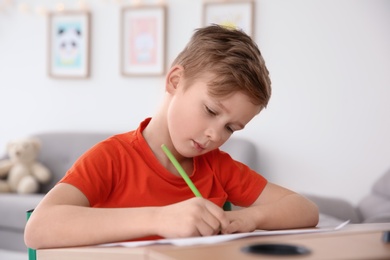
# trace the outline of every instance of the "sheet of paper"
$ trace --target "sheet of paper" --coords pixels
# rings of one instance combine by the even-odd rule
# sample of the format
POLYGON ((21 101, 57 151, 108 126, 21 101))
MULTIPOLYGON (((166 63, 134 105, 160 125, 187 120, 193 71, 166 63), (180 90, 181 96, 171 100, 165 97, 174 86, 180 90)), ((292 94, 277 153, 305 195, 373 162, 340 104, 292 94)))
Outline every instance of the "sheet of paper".
POLYGON ((349 220, 335 227, 325 228, 301 229, 282 230, 268 231, 258 230, 253 232, 222 235, 209 236, 197 237, 181 238, 173 239, 164 239, 144 241, 125 242, 119 243, 114 243, 98 245, 101 246, 108 247, 113 246, 134 247, 138 247, 156 244, 171 244, 177 246, 186 246, 206 244, 212 244, 224 242, 247 237, 260 236, 284 235, 293 234, 298 234, 313 233, 335 231, 341 229, 349 223, 349 220))

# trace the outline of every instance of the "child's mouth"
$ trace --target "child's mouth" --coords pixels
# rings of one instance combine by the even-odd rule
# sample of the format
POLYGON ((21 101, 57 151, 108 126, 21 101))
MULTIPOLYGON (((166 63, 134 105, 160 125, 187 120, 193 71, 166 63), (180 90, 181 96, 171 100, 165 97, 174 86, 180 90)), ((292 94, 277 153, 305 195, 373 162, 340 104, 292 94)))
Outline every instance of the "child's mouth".
POLYGON ((197 151, 200 152, 201 152, 205 149, 202 145, 195 141, 193 141, 194 146, 197 151))

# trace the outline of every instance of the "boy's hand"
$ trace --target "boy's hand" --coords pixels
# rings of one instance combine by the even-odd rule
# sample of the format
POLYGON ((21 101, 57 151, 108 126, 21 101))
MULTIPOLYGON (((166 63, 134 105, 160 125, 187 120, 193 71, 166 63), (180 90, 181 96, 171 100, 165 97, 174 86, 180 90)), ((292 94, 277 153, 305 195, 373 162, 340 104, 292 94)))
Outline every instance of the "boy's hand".
POLYGON ((226 228, 221 230, 221 233, 224 234, 238 233, 247 232, 251 232, 255 230, 256 228, 256 224, 254 220, 250 217, 251 215, 245 213, 245 210, 235 210, 231 211, 225 212, 229 220, 229 224, 226 228))
POLYGON ((219 207, 213 203, 203 198, 194 198, 178 203, 159 208, 156 215, 157 235, 168 238, 181 237, 202 236, 206 236, 218 234, 222 230, 223 230, 229 225, 229 221, 224 211, 219 207))

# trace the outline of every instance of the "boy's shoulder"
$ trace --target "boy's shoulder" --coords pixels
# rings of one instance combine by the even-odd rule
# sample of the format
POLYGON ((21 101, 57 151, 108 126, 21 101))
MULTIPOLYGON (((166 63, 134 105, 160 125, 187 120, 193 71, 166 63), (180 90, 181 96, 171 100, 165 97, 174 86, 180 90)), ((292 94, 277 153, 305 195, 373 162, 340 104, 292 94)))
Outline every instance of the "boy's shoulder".
POLYGON ((136 141, 138 137, 137 136, 137 131, 135 130, 131 130, 131 131, 119 133, 115 134, 111 136, 102 142, 113 144, 117 143, 128 144, 134 144, 134 141, 136 141))

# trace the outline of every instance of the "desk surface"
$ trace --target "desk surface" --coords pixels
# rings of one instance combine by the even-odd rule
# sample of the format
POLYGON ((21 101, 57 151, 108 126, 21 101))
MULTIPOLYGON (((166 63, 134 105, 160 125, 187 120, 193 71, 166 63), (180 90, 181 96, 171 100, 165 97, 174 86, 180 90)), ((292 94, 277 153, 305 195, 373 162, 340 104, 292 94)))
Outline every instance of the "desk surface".
MULTIPOLYGON (((83 247, 37 250, 37 260, 58 259, 93 259, 98 260, 102 259, 119 260, 125 259, 160 260, 187 259, 185 260, 200 259, 212 259, 216 260, 221 259, 227 260, 232 259, 269 259, 270 255, 255 255, 242 252, 242 248, 249 245, 259 243, 278 243, 300 245, 309 249, 311 253, 307 255, 290 257, 297 259, 390 259, 390 243, 382 242, 383 232, 390 230, 390 223, 382 223, 378 224, 354 224, 348 225, 341 230, 329 232, 305 234, 265 236, 244 238, 232 241, 210 245, 202 245, 182 247, 178 247, 170 245, 157 245, 135 248, 113 247, 101 248, 103 247, 83 247)), ((282 256, 280 257, 272 257, 272 259, 285 259, 289 257, 282 256)))

